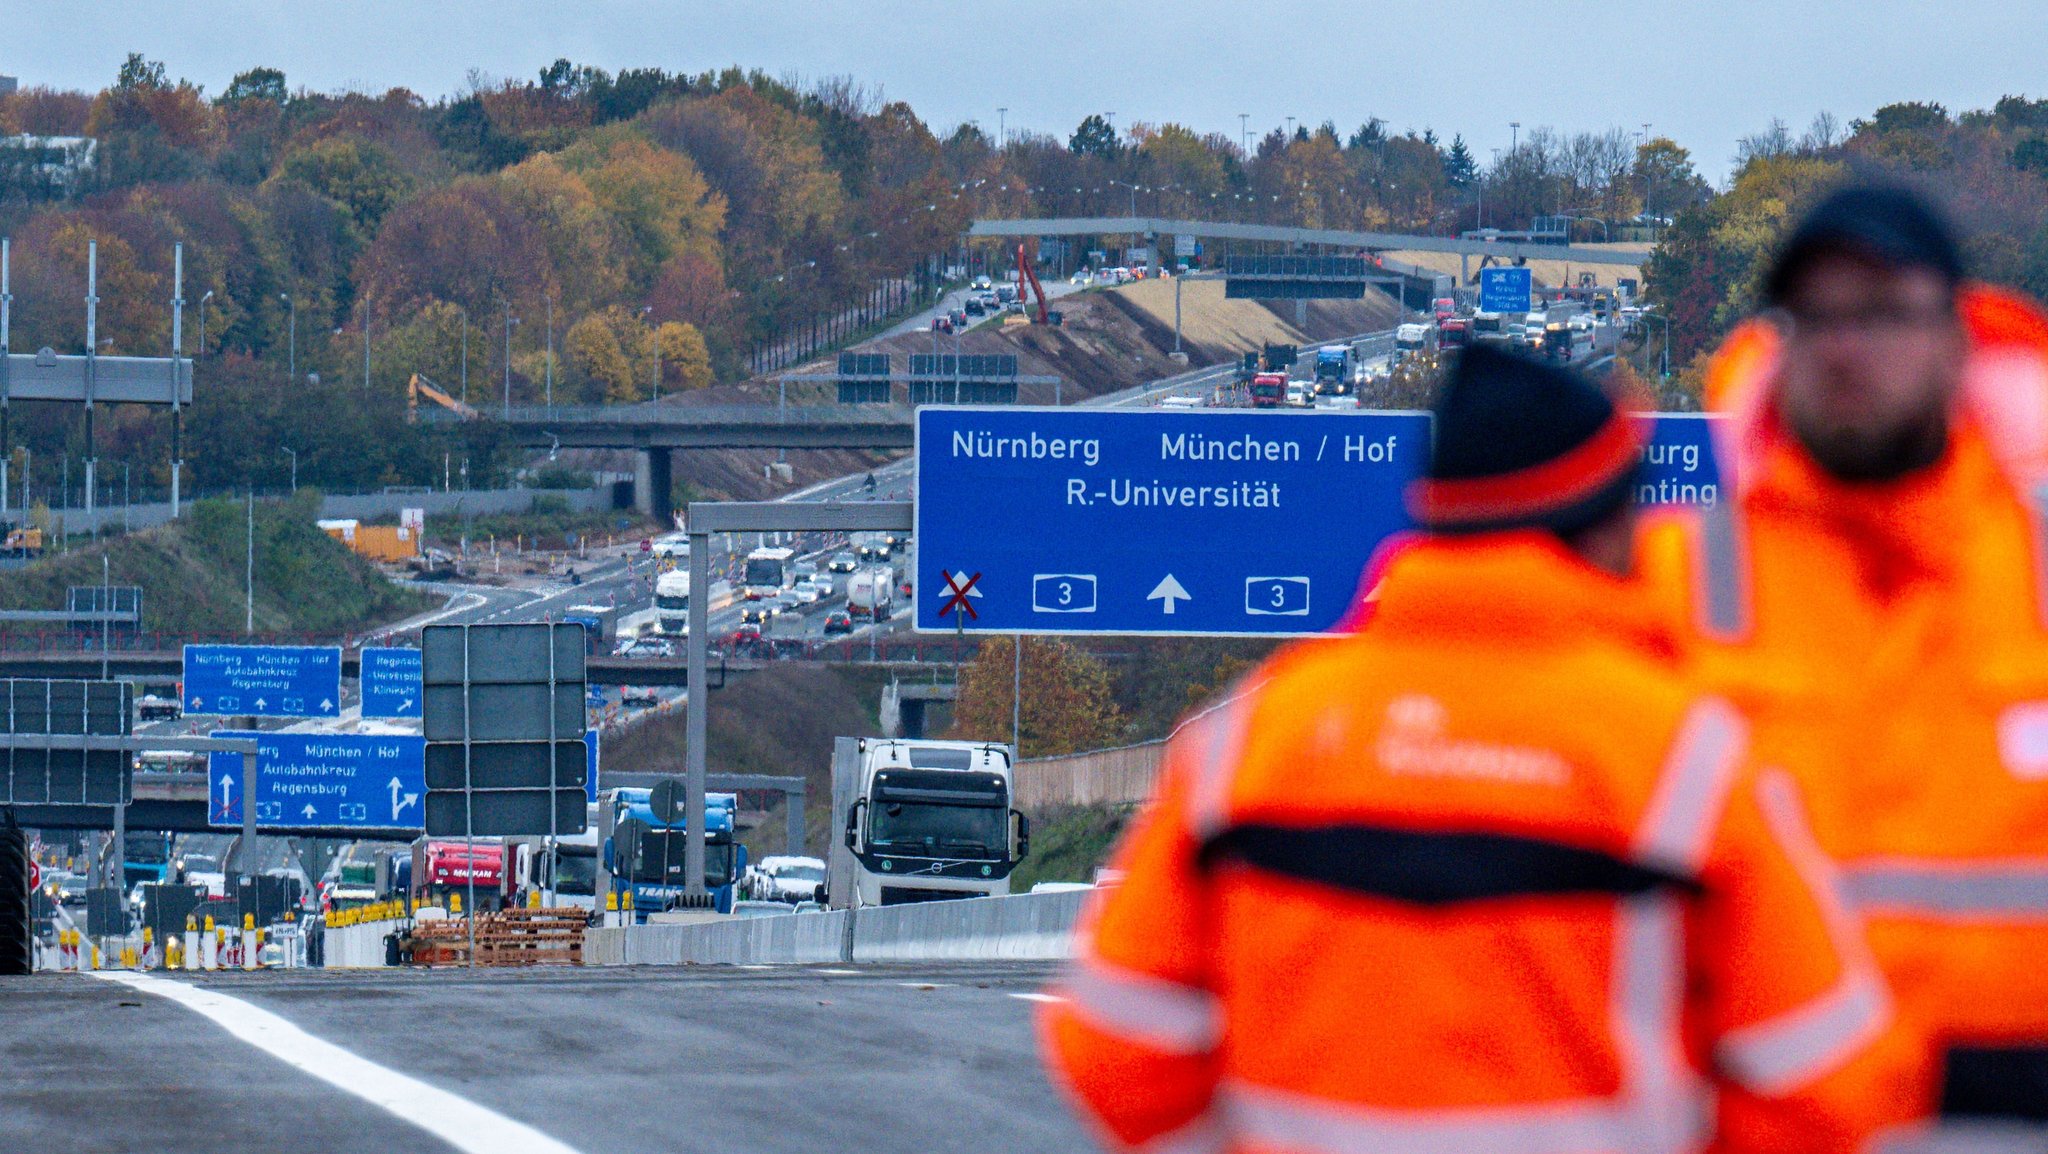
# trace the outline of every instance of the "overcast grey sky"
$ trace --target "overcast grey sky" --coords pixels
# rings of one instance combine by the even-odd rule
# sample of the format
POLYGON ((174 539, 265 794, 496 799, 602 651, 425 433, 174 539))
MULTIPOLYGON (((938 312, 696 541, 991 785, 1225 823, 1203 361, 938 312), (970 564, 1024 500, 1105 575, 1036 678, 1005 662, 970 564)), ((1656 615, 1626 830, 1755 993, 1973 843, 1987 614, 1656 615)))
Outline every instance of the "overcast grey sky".
POLYGON ((5 0, 0 70, 32 84, 94 89, 110 81, 125 52, 140 51, 217 94, 235 72, 260 64, 284 69, 293 85, 321 90, 407 87, 433 98, 460 89, 469 71, 527 78, 558 56, 611 69, 650 65, 692 72, 736 63, 778 75, 850 75, 910 104, 938 130, 972 119, 992 132, 1005 105, 1010 127, 1065 135, 1089 112, 1114 112, 1117 125, 1172 120, 1235 136, 1244 112, 1256 133, 1293 116, 1312 123, 1331 118, 1347 131, 1374 114, 1401 128, 1462 132, 1481 158, 1510 141, 1509 121, 1572 130, 1651 126, 1690 148, 1709 177, 1723 176, 1738 138, 1780 115, 1798 132, 1822 108, 1846 121, 1894 100, 1937 100, 1956 110, 1986 106, 2004 93, 2048 94, 2048 0, 1645 0, 1630 4, 1424 0, 871 0, 176 0, 5 0))

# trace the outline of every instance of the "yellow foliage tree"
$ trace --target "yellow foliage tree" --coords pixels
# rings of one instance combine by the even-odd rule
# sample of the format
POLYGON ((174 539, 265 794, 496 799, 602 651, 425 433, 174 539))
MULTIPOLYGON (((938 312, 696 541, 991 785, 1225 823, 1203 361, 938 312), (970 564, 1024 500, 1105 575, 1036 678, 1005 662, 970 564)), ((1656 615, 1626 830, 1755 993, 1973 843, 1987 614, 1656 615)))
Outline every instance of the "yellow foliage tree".
POLYGON ((593 132, 559 154, 561 166, 579 175, 596 202, 623 229, 628 242, 625 248, 633 263, 631 282, 643 287, 651 282, 654 270, 679 252, 697 250, 716 255, 726 212, 725 197, 712 192, 695 165, 686 156, 660 147, 626 126, 611 126, 593 132))
MULTIPOLYGON (((1120 733, 1122 717, 1111 695, 1108 671, 1098 659, 1061 639, 1032 639, 1025 641, 1021 673, 1020 756, 1050 756, 1113 745, 1120 733)), ((969 740, 1008 741, 1011 733, 1013 686, 1019 672, 1015 665, 1014 638, 994 637, 985 641, 973 661, 962 672, 951 735, 969 740)))
POLYGON ((713 383, 714 377, 708 346, 701 332, 693 324, 672 321, 661 324, 655 334, 663 363, 665 380, 679 379, 684 390, 702 389, 713 383))
POLYGON ((620 335, 622 323, 631 323, 619 308, 613 308, 586 315, 568 330, 563 343, 571 384, 580 400, 586 403, 627 403, 641 399, 638 381, 633 370, 633 359, 620 335))

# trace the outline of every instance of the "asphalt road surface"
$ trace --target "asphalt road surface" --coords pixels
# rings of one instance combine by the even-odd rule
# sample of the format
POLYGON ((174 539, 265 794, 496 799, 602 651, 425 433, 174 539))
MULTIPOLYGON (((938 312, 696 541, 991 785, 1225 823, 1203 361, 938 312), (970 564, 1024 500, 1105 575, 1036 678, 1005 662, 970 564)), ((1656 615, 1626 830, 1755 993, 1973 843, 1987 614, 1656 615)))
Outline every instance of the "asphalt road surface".
POLYGON ((144 989, 85 975, 0 980, 0 1150, 574 1151, 586 1154, 715 1151, 737 1154, 1078 1153, 1095 1148, 1047 1080, 1038 1059, 1030 1015, 1051 967, 1037 963, 963 963, 919 966, 280 972, 156 978, 144 989))

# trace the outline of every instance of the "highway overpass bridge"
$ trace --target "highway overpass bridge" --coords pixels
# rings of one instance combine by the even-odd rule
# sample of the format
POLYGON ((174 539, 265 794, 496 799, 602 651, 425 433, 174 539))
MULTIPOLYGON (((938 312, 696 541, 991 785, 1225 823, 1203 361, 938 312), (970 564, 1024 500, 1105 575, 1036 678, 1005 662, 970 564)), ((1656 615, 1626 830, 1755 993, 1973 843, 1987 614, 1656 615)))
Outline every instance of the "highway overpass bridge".
POLYGON ((1640 266, 1647 251, 1507 241, 1498 239, 1456 237, 1135 216, 976 220, 969 228, 969 237, 1010 237, 1131 235, 1151 237, 1184 235, 1206 240, 1231 240, 1376 252, 1435 252, 1459 255, 1468 262, 1473 258, 1511 264, 1532 260, 1564 261, 1576 264, 1640 266))

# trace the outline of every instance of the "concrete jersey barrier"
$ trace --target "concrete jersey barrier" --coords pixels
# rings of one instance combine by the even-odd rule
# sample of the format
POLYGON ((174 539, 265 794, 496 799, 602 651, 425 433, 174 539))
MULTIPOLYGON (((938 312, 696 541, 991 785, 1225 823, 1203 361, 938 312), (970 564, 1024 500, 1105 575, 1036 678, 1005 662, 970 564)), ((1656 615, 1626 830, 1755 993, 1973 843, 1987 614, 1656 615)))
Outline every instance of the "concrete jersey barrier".
POLYGON ((709 923, 602 928, 586 931, 584 954, 585 965, 782 964, 948 960, 1060 960, 1072 955, 1072 932, 1089 891, 1063 891, 729 920, 709 923))

